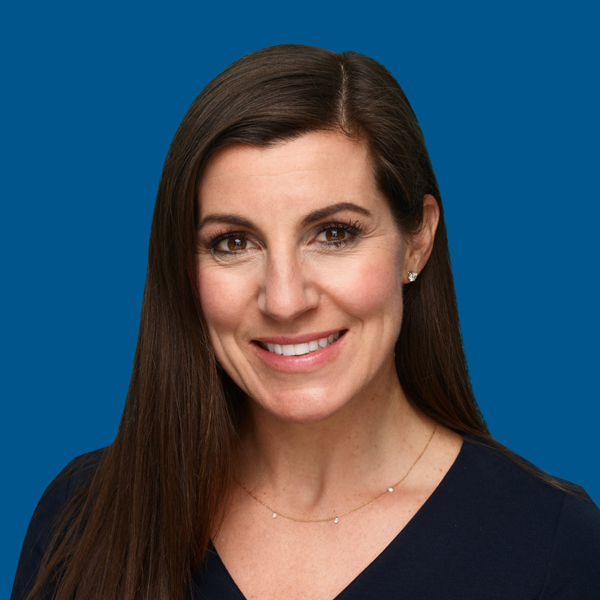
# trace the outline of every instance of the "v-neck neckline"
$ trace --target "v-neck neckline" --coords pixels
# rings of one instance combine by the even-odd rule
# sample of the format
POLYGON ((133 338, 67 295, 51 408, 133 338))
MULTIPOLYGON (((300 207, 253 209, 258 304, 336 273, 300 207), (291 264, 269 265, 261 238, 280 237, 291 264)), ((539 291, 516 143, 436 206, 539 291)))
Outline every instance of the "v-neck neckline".
MULTIPOLYGON (((410 534, 413 529, 418 526, 418 522, 422 521, 429 511, 431 506, 438 500, 451 485, 452 480, 459 475, 461 466, 465 459, 466 445, 471 446, 468 439, 473 436, 463 435, 463 443, 454 461, 444 476, 430 495, 406 524, 382 551, 341 590, 332 600, 344 600, 368 573, 374 569, 389 554, 395 551, 410 534)), ((231 591, 237 600, 248 600, 231 575, 221 558, 211 540, 208 550, 214 557, 219 567, 225 575, 231 587, 231 591)))

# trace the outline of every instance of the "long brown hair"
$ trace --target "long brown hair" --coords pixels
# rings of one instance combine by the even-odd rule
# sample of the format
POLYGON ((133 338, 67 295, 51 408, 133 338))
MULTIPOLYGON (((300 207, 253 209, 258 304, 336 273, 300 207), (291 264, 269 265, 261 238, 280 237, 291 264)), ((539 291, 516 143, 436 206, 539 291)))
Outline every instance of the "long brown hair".
POLYGON ((175 135, 162 171, 151 229, 148 266, 134 366, 122 419, 114 442, 104 452, 94 475, 77 487, 64 509, 29 599, 42 597, 46 590, 55 589, 57 600, 139 600, 175 600, 189 593, 192 573, 203 563, 216 515, 230 483, 230 467, 242 400, 235 386, 217 364, 200 306, 196 283, 196 223, 198 208, 196 193, 204 165, 218 148, 238 142, 262 147, 316 130, 335 130, 367 141, 380 190, 386 195, 401 232, 415 232, 422 224, 424 194, 433 194, 442 210, 431 257, 416 282, 405 286, 402 330, 396 346, 397 370, 404 393, 419 410, 457 432, 473 434, 486 443, 502 449, 491 437, 473 396, 463 348, 440 193, 417 119, 405 95, 392 75, 376 61, 355 52, 336 53, 309 46, 285 45, 262 49, 238 60, 210 82, 192 104, 175 135))

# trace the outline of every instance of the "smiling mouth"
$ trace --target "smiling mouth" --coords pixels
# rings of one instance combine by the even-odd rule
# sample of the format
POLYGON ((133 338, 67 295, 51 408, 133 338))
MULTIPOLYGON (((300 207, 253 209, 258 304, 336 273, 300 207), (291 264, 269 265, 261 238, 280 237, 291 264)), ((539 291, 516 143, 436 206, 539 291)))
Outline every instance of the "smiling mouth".
POLYGON ((283 345, 270 343, 256 342, 263 349, 275 354, 287 356, 298 356, 312 353, 327 347, 336 342, 346 331, 339 331, 333 334, 332 334, 327 337, 314 340, 305 343, 295 344, 287 344, 283 345))

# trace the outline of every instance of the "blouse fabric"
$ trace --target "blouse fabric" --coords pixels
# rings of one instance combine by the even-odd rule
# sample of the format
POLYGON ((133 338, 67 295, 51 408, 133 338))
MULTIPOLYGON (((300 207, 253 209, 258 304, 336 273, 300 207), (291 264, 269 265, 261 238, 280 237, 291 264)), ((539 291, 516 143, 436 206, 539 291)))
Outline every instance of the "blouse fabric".
MULTIPOLYGON (((434 492, 391 543, 337 596, 335 600, 405 599, 434 600, 504 600, 511 599, 551 600, 600 599, 600 510, 580 487, 581 498, 557 489, 529 473, 494 449, 480 445, 475 437, 467 435, 455 461, 434 492)), ((67 477, 58 476, 43 495, 35 511, 26 534, 10 600, 24 600, 48 541, 49 524, 80 481, 98 465, 101 449, 73 460, 62 473, 68 472, 73 464, 81 465, 67 477)), ((204 563, 193 575, 192 600, 246 600, 212 545, 204 563)), ((518 457, 524 463, 540 471, 537 467, 518 457)))

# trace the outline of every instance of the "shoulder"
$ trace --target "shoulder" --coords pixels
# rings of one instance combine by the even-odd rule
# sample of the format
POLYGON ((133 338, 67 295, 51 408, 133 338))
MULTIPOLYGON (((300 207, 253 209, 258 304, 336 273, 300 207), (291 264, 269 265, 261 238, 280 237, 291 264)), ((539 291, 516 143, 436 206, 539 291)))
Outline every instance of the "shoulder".
POLYGON ((78 456, 74 458, 62 469, 45 490, 40 500, 40 505, 47 503, 54 503, 60 500, 66 500, 78 486, 94 474, 98 467, 102 457, 106 451, 108 447, 95 450, 78 456))
POLYGON ((592 588, 600 586, 600 510, 581 486, 549 474, 522 457, 508 450, 514 460, 510 460, 499 451, 481 444, 473 436, 465 436, 463 449, 456 463, 458 478, 462 480, 462 494, 470 496, 465 504, 472 512, 476 505, 482 516, 478 525, 486 528, 488 534, 495 535, 507 552, 522 554, 520 565, 531 564, 533 552, 543 575, 542 598, 584 597, 592 588), (533 473, 541 475, 572 491, 564 491, 533 473), (514 461, 526 466, 535 473, 526 470, 514 461), (519 551, 527 547, 527 553, 519 551))
POLYGON ((77 456, 68 463, 58 474, 48 486, 42 495, 34 513, 34 517, 39 521, 48 521, 50 517, 55 516, 77 488, 94 474, 106 449, 105 447, 97 450, 77 456))
POLYGON ((68 463, 58 474, 48 486, 42 495, 34 512, 30 526, 34 525, 36 529, 49 524, 78 487, 87 480, 95 473, 106 448, 102 448, 97 450, 77 456, 68 463))
POLYGON ((541 511, 556 520, 564 509, 563 505, 568 506, 567 510, 581 510, 583 515, 591 516, 600 515, 600 511, 583 488, 577 484, 550 474, 521 456, 507 448, 503 448, 504 453, 498 449, 491 447, 474 436, 465 435, 463 446, 455 465, 459 476, 469 483, 469 490, 473 495, 492 501, 493 505, 507 509, 515 508, 521 511, 541 511))
POLYGON ((464 459, 463 468, 468 466, 474 476, 483 481, 490 479, 499 480, 502 484, 526 488, 530 492, 537 488, 539 493, 551 493, 558 488, 548 482, 552 480, 589 498, 581 486, 550 474, 520 455, 505 446, 501 446, 502 450, 491 446, 487 442, 469 434, 463 436, 463 447, 461 454, 464 459))
POLYGON ((78 456, 69 462, 58 474, 48 486, 40 498, 29 524, 21 551, 16 573, 11 600, 25 598, 26 592, 38 571, 40 562, 48 547, 54 527, 61 510, 76 489, 95 474, 106 448, 103 448, 78 456))

